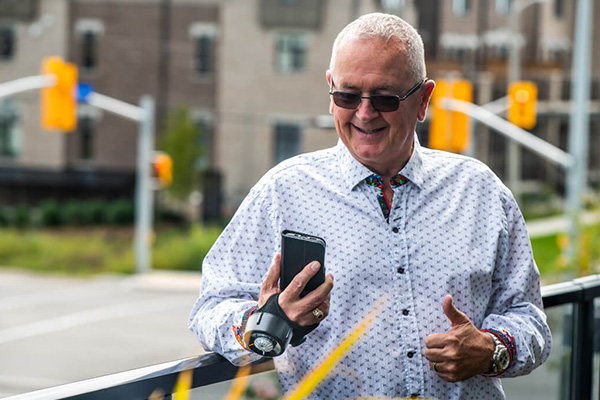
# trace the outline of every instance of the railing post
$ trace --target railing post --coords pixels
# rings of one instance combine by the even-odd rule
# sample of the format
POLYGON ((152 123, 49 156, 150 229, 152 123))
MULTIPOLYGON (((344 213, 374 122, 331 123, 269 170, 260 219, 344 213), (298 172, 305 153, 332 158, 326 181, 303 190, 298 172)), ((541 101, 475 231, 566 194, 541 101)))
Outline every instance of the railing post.
POLYGON ((593 344, 594 332, 594 308, 593 299, 584 298, 582 302, 574 304, 573 325, 573 350, 571 362, 571 394, 570 398, 574 400, 590 400, 592 395, 593 375, 593 366, 594 348, 593 344))

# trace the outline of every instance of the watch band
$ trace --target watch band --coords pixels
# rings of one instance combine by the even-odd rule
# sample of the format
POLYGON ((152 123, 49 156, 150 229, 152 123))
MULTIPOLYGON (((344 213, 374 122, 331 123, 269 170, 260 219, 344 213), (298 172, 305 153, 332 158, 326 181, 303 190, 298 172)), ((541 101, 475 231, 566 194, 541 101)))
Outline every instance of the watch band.
POLYGON ((503 373, 511 366, 516 354, 516 348, 513 337, 509 332, 504 329, 500 331, 493 329, 487 329, 481 331, 488 333, 492 338, 495 344, 495 348, 492 360, 491 370, 487 373, 483 375, 487 376, 497 376, 503 373))

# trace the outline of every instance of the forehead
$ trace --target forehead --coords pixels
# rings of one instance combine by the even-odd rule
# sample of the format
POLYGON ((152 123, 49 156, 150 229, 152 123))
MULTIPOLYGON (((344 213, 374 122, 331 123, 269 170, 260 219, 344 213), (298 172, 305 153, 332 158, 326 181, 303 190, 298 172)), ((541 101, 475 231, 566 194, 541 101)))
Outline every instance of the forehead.
POLYGON ((378 88, 405 88, 408 74, 406 58, 403 45, 395 38, 388 41, 381 38, 363 38, 361 39, 352 39, 340 44, 337 50, 332 73, 336 86, 345 87, 378 88))

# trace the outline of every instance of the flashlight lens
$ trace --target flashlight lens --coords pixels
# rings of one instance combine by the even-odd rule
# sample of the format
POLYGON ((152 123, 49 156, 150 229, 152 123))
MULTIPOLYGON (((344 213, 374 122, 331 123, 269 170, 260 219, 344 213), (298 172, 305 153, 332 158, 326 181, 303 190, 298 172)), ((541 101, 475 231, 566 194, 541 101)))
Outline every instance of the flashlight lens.
POLYGON ((261 335, 255 339, 254 344, 255 348, 265 353, 267 353, 271 352, 274 348, 276 344, 274 340, 268 337, 264 336, 261 335))

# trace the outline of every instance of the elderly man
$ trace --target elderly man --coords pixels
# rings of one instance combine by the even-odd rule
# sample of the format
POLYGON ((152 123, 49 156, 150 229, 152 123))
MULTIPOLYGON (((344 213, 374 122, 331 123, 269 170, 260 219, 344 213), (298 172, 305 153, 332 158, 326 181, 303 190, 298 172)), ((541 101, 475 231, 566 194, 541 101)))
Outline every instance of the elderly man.
POLYGON ((220 353, 233 362, 250 353, 243 334, 249 314, 261 309, 274 294, 280 310, 297 326, 315 328, 301 345, 289 348, 274 361, 284 393, 317 364, 384 295, 392 297, 365 334, 318 389, 314 399, 415 396, 445 399, 504 399, 499 377, 525 375, 544 362, 550 351, 551 337, 542 308, 539 276, 523 219, 511 193, 485 165, 471 158, 422 148, 415 134, 416 121, 423 121, 435 83, 426 78, 423 44, 416 30, 396 16, 377 13, 364 15, 344 28, 335 41, 327 77, 331 99, 330 108, 340 140, 336 147, 294 157, 276 166, 255 185, 204 261, 201 294, 192 311, 189 325, 206 349, 220 353), (279 289, 280 235, 286 229, 323 237, 327 244, 325 264, 328 273, 323 284, 304 297, 299 296, 305 284, 319 269, 318 263, 309 263, 283 292, 279 289))

